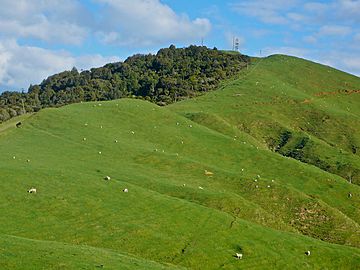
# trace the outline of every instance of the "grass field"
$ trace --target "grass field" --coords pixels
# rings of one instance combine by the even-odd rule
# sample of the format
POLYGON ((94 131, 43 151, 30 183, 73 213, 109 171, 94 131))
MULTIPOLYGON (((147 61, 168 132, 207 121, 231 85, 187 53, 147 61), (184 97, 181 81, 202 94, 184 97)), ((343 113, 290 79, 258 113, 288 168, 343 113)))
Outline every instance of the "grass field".
POLYGON ((220 89, 197 98, 162 107, 141 100, 125 99, 108 102, 82 103, 55 109, 45 109, 25 119, 21 128, 15 128, 13 123, 0 124, 0 269, 315 269, 356 269, 360 267, 360 212, 359 161, 360 119, 359 94, 349 90, 360 90, 360 79, 330 68, 292 57, 274 56, 263 59, 255 59, 253 65, 232 81, 224 82, 220 89), (243 260, 237 260, 234 255, 237 251, 243 254, 243 260), (38 190, 36 194, 26 193, 32 186, 38 190), (213 172, 212 176, 204 175, 205 170, 213 172), (304 255, 307 250, 311 250, 311 256, 304 255), (103 180, 105 176, 111 176, 110 181, 103 180))

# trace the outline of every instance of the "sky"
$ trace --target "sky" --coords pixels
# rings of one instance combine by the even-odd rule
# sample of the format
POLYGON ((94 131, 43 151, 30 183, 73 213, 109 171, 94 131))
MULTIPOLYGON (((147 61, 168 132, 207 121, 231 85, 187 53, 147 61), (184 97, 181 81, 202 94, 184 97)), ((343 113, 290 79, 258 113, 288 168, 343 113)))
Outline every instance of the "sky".
POLYGON ((233 37, 239 38, 239 52, 253 56, 264 56, 279 53, 297 56, 335 67, 360 77, 360 0, 331 0, 327 1, 279 0, 264 1, 256 0, 115 0, 0 0, 0 92, 7 90, 26 91, 30 84, 37 84, 50 75, 76 67, 79 71, 101 66, 107 63, 125 60, 129 56, 138 53, 156 53, 159 49, 173 44, 177 47, 203 44, 211 48, 232 49, 233 37))

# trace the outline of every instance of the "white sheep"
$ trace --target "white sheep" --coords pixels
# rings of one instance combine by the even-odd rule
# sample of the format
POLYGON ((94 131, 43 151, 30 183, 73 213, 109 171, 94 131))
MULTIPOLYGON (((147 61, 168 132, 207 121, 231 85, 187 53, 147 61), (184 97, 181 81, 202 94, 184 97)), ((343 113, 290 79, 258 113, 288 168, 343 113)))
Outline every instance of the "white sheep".
POLYGON ((124 191, 123 192, 127 193, 128 191, 128 189, 126 188, 122 190, 124 191))
POLYGON ((238 259, 242 259, 243 255, 242 253, 235 253, 235 257, 238 259))
POLYGON ((111 177, 109 176, 105 176, 104 179, 105 180, 109 181, 110 179, 111 181, 111 177))
POLYGON ((199 189, 203 190, 203 187, 199 186, 199 189))
POLYGON ((27 191, 29 192, 27 193, 36 193, 37 192, 36 188, 33 188, 33 187, 27 191))
POLYGON ((310 256, 311 254, 311 252, 309 250, 305 252, 305 255, 310 256))

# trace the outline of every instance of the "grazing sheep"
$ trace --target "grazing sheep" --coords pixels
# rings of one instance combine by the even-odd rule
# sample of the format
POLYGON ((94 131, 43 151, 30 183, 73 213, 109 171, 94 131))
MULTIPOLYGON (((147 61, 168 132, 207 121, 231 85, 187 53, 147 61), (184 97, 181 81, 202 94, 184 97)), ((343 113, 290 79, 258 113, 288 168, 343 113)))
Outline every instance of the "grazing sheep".
POLYGON ((118 143, 118 140, 113 141, 116 143, 118 143))
POLYGON ((133 131, 130 132, 133 134, 135 134, 135 132, 133 131))
POLYGON ((242 168, 241 170, 243 173, 244 169, 244 168, 242 168))
POLYGON ((100 128, 102 129, 103 127, 101 124, 100 128))
POLYGON ((192 125, 189 125, 190 128, 192 128, 192 125))
POLYGON ((84 136, 83 141, 86 141, 86 138, 84 136))
POLYGON ((105 176, 104 179, 105 180, 109 181, 110 179, 111 181, 111 177, 109 176, 105 176))
POLYGON ((257 182, 257 179, 255 179, 254 182, 257 182))
POLYGON ((268 185, 267 187, 270 188, 272 186, 268 185))
POLYGON ((88 126, 88 123, 83 124, 86 126, 88 126))
POLYGON ((235 253, 235 257, 238 259, 242 259, 243 255, 242 253, 235 253))
POLYGON ((126 188, 122 190, 124 191, 123 192, 127 193, 128 191, 128 189, 126 188))
POLYGON ((28 162, 30 162, 30 159, 25 160, 28 162))
POLYGON ((203 190, 203 187, 199 186, 199 189, 203 190))
POLYGON ((271 182, 274 182, 274 180, 271 180, 271 182))
POLYGON ((184 187, 187 185, 184 183, 183 186, 184 187))
POLYGON ((305 255, 310 256, 311 254, 311 252, 309 250, 305 252, 305 255))
POLYGON ((13 156, 13 159, 16 159, 16 156, 13 156))
POLYGON ((101 150, 100 152, 99 150, 98 154, 102 154, 101 150))
POLYGON ((182 142, 181 140, 181 144, 184 144, 183 140, 182 142))
POLYGON ((256 184, 256 188, 259 188, 258 184, 257 186, 256 184))
POLYGON ((352 193, 348 193, 348 198, 352 198, 352 193))
POLYGON ((177 122, 176 125, 179 125, 179 122, 177 122))
POLYGON ((214 173, 210 171, 205 170, 204 173, 206 176, 213 176, 214 173))
POLYGON ((36 193, 37 192, 36 188, 33 188, 33 187, 27 191, 29 192, 27 193, 36 193))

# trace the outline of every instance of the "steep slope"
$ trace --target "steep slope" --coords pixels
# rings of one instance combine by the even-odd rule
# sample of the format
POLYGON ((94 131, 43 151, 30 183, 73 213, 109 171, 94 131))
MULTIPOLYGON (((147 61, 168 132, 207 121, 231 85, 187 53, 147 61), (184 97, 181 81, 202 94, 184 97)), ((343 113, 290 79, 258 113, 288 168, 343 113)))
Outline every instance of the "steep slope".
MULTIPOLYGON (((21 129, 8 129, 0 135, 0 234, 5 247, 0 250, 3 264, 22 269, 20 264, 14 265, 11 256, 6 255, 8 249, 13 253, 23 252, 24 260, 31 261, 33 252, 5 235, 53 242, 52 248, 61 250, 61 243, 79 246, 79 253, 84 245, 136 257, 140 259, 138 268, 151 269, 141 266, 147 260, 194 269, 225 269, 254 268, 281 269, 285 268, 310 269, 340 268, 353 269, 360 265, 359 205, 360 188, 335 175, 261 148, 255 137, 239 130, 222 117, 216 119, 229 129, 226 134, 196 123, 179 114, 144 101, 124 99, 110 102, 77 104, 57 109, 46 109, 25 120, 21 129), (236 260, 233 256, 235 252, 243 252, 244 260, 236 260), (25 192, 32 187, 38 188, 36 195, 25 192), (213 172, 213 176, 204 176, 204 169, 213 172), (310 257, 303 255, 306 250, 313 251, 310 257), (346 196, 350 190, 354 196, 350 199, 346 196), (109 174, 111 181, 103 180, 109 174), (129 193, 121 192, 126 187, 129 193)), ((78 264, 74 258, 74 262, 63 267, 71 268, 78 264)), ((46 265, 47 256, 36 261, 46 265)), ((61 264, 70 258, 56 259, 61 264)), ((45 247, 47 242, 41 242, 40 251, 45 247)), ((114 254, 114 263, 121 263, 114 254)), ((193 101, 200 106, 200 98, 193 101)), ((180 112, 186 115, 187 109, 180 112)), ((88 253, 84 251, 85 260, 88 253)))
POLYGON ((223 133, 234 135, 237 131, 246 133, 256 139, 262 147, 309 164, 315 165, 323 170, 336 174, 353 183, 360 185, 360 78, 339 71, 331 68, 293 57, 277 55, 254 61, 253 66, 240 74, 238 79, 223 85, 222 89, 191 101, 180 102, 171 106, 172 109, 198 122, 223 133), (228 129, 219 130, 218 121, 227 122, 228 129), (214 123, 213 118, 219 119, 214 123))

